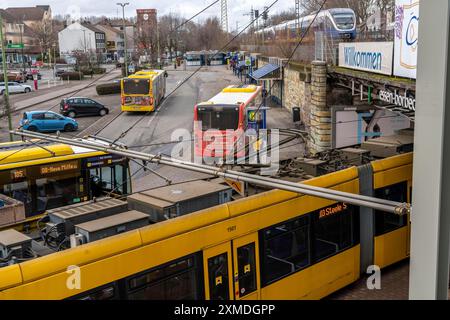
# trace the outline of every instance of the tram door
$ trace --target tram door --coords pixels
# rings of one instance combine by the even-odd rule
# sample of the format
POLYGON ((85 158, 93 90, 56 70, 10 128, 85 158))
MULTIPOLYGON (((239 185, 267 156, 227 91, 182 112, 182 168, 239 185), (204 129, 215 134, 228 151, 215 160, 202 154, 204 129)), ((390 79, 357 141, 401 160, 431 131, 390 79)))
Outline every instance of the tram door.
POLYGON ((233 251, 233 267, 234 297, 237 300, 260 300, 260 289, 259 264, 256 263, 259 261, 258 233, 255 233, 236 239, 232 241, 233 251))
POLYGON ((206 249, 203 252, 204 273, 205 293, 205 298, 208 300, 233 300, 232 266, 231 243, 229 242, 206 249))

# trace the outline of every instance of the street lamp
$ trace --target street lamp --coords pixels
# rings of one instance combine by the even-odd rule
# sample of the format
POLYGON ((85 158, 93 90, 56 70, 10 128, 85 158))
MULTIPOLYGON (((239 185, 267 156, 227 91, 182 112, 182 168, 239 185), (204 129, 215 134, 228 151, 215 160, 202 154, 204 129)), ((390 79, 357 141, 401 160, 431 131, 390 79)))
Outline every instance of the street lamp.
POLYGON ((123 25, 124 43, 124 55, 125 73, 126 77, 128 77, 128 73, 127 56, 127 43, 126 36, 125 17, 125 6, 129 5, 129 3, 117 3, 117 5, 122 7, 123 17, 123 25))

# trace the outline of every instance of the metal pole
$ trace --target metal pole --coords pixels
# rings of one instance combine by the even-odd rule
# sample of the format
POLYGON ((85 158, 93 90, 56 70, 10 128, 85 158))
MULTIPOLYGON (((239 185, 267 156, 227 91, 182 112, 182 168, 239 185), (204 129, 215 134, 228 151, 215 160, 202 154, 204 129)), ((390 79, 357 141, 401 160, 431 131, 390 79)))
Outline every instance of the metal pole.
POLYGON ((160 37, 159 24, 157 19, 156 24, 157 42, 157 53, 158 57, 157 58, 157 62, 160 70, 161 68, 162 70, 161 61, 160 44, 160 37))
POLYGON ((118 3, 116 4, 122 7, 123 17, 123 25, 124 43, 124 56, 125 72, 125 76, 128 77, 128 71, 127 54, 128 56, 127 47, 126 31, 125 18, 125 6, 129 5, 129 3, 118 3))
POLYGON ((416 113, 413 188, 413 207, 411 239, 411 255, 409 296, 411 300, 448 300, 449 269, 450 197, 450 75, 449 47, 450 27, 450 4, 448 0, 420 1, 420 17, 419 34, 420 44, 418 60, 417 89, 417 109, 416 113))
MULTIPOLYGON (((3 26, 3 20, 1 14, 0 15, 0 38, 2 53, 2 60, 3 74, 5 86, 4 98, 5 108, 7 114, 8 120, 8 126, 10 131, 12 130, 12 120, 9 100, 9 96, 8 77, 6 59, 6 51, 4 43, 3 26)), ((10 141, 14 141, 14 137, 12 133, 10 132, 10 141)))
POLYGON ((21 35, 20 37, 21 41, 20 39, 21 44, 22 48, 21 46, 22 62, 23 70, 23 74, 25 74, 26 68, 25 68, 24 51, 23 35, 24 31, 24 24, 19 24, 21 27, 21 35))
POLYGON ((158 164, 161 164, 224 178, 251 183, 256 185, 288 191, 311 196, 328 199, 334 201, 343 202, 359 206, 363 206, 390 213, 401 215, 407 214, 410 210, 408 205, 386 200, 372 198, 355 194, 340 192, 323 188, 310 186, 282 181, 275 179, 246 174, 230 170, 226 170, 201 164, 197 164, 185 161, 134 151, 118 146, 105 145, 103 142, 97 142, 78 139, 71 139, 60 137, 25 131, 11 131, 15 134, 23 137, 34 138, 88 148, 109 153, 158 164))

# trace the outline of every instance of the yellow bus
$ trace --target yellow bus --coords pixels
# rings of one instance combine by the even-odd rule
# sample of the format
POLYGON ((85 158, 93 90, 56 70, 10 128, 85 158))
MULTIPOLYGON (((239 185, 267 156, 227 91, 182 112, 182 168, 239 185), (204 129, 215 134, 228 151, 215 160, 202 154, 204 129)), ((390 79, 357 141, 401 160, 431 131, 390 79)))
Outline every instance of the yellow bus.
POLYGON ((165 96, 166 92, 166 84, 167 72, 163 70, 149 70, 147 71, 140 71, 128 77, 121 80, 121 109, 125 112, 150 112, 155 111, 165 96))
MULTIPOLYGON (((275 190, 135 230, 78 247, 0 269, 0 299, 86 299, 95 300, 118 299, 158 300, 195 299, 228 300, 321 299, 358 280, 368 265, 387 266, 409 257, 409 216, 403 217, 351 205, 283 191, 275 190), (67 282, 72 273, 67 271, 69 266, 77 266, 82 277, 81 289, 68 288, 67 282)), ((303 182, 307 184, 356 194, 369 191, 380 198, 403 202, 411 202, 412 154, 406 154, 359 167, 355 167, 303 182)))
POLYGON ((24 142, 0 143, 0 193, 23 203, 25 210, 25 216, 0 217, 0 230, 15 227, 19 229, 28 227, 44 216, 47 210, 91 200, 95 197, 99 197, 110 192, 115 195, 125 195, 131 193, 129 161, 125 158, 88 149, 41 141, 24 142))

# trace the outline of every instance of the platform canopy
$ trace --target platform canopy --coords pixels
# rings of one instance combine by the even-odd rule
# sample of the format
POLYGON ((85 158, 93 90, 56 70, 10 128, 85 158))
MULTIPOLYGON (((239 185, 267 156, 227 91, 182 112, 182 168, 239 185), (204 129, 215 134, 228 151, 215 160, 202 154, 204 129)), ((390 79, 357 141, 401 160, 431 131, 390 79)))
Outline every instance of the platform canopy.
POLYGON ((280 66, 273 64, 267 64, 252 73, 251 76, 254 80, 281 80, 280 70, 280 66))

